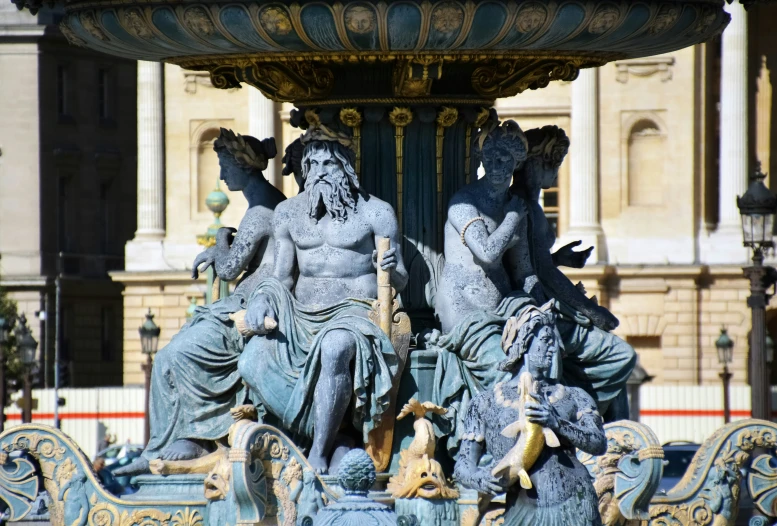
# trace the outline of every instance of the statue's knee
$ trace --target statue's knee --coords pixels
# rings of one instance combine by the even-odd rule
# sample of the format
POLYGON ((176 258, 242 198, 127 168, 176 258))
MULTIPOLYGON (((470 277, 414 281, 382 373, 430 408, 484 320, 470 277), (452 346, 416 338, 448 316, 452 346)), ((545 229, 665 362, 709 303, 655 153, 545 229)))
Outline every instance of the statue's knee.
POLYGON ((336 330, 329 332, 323 336, 320 346, 321 348, 321 362, 323 368, 332 370, 347 367, 354 356, 355 352, 356 343, 352 335, 346 331, 336 330))

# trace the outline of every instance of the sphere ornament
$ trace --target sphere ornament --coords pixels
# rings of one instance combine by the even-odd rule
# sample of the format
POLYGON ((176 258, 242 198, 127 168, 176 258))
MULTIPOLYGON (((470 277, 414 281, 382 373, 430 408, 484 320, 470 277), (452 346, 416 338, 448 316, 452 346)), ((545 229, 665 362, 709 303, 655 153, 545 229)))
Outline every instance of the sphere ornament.
MULTIPOLYGON (((611 61, 667 53, 708 40, 721 32, 730 18, 723 8, 724 0, 533 0, 525 2, 438 0, 384 2, 360 0, 330 3, 317 0, 298 0, 293 2, 196 0, 183 3, 172 0, 54 0, 65 4, 62 30, 71 43, 126 58, 170 62, 189 69, 209 71, 214 85, 226 89, 248 83, 278 101, 308 102, 364 96, 365 86, 353 79, 368 75, 374 78, 394 77, 394 82, 369 87, 370 98, 437 98, 492 100, 545 86, 551 80, 574 80, 580 68, 599 66, 611 61)), ((25 5, 40 0, 16 0, 25 5)))

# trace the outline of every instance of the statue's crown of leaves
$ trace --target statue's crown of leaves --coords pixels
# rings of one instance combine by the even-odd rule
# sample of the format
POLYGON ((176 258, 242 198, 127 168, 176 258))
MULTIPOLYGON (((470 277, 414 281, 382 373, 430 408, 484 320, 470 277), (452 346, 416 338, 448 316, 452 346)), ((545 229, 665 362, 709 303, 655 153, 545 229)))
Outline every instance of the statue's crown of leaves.
POLYGON ((305 118, 309 125, 309 127, 299 140, 304 145, 314 141, 322 141, 337 142, 351 150, 355 150, 355 146, 352 137, 346 134, 339 132, 333 130, 321 123, 319 115, 314 110, 307 110, 305 113, 305 118))
POLYGON ((230 130, 225 128, 221 128, 219 136, 214 143, 214 149, 226 149, 235 159, 241 165, 263 171, 268 167, 268 158, 264 152, 255 150, 248 142, 245 137, 230 130))

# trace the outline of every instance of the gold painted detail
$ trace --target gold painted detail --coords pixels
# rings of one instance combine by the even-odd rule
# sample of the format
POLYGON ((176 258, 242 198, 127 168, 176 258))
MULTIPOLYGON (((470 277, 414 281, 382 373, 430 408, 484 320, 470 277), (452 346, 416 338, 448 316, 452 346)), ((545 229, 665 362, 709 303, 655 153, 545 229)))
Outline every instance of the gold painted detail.
MULTIPOLYGON (((89 511, 87 520, 88 526, 131 526, 135 525, 144 526, 168 526, 171 516, 170 514, 151 508, 147 509, 135 510, 131 513, 125 510, 120 512, 116 506, 107 502, 97 502, 94 494, 91 503, 93 505, 89 511)), ((173 518, 172 526, 202 526, 202 520, 197 524, 177 524, 173 518)), ((186 508, 187 513, 190 510, 186 508)), ((199 514, 196 510, 194 513, 199 514)))
POLYGON ((364 34, 372 32, 376 25, 376 15, 372 8, 361 4, 352 4, 347 7, 344 14, 345 18, 345 25, 347 29, 357 34, 364 34))
POLYGON ((468 125, 465 131, 465 183, 470 185, 471 179, 471 140, 472 126, 468 125))
POLYGON ((270 6, 263 9, 259 15, 259 20, 263 28, 268 34, 276 36, 283 36, 289 34, 293 29, 292 22, 287 12, 283 8, 276 6, 270 6))
POLYGON ((396 180, 397 186, 397 209, 398 221, 400 232, 402 231, 403 223, 402 205, 403 199, 403 156, 404 134, 404 127, 410 124, 413 119, 412 111, 408 108, 404 107, 395 107, 389 114, 390 123, 395 126, 395 135, 396 151, 395 155, 397 170, 397 176, 396 180))
POLYGON ((674 25, 678 20, 680 13, 680 9, 676 6, 669 4, 663 4, 659 9, 657 14, 653 21, 650 24, 648 28, 648 33, 652 35, 660 33, 665 31, 674 25))
POLYGON ((80 19, 81 24, 88 33, 95 38, 101 41, 107 41, 108 37, 97 23, 95 18, 95 14, 91 11, 81 12, 80 19))
POLYGON ((216 30, 205 9, 195 6, 184 11, 183 19, 186 26, 188 28, 196 34, 203 36, 210 36, 214 34, 216 30))
POLYGON ((362 114, 355 108, 342 108, 339 115, 341 122, 352 129, 353 145, 356 155, 355 169, 357 176, 361 176, 361 134, 362 114))
MULTIPOLYGON (((389 406, 382 416, 380 424, 369 433, 365 451, 370 455, 378 472, 382 472, 387 469, 391 460, 395 417, 395 406, 398 387, 407 358, 410 343, 411 329, 410 319, 407 313, 399 311, 400 307, 396 292, 392 287, 391 292, 393 299, 391 303, 391 327, 389 331, 391 343, 395 350, 399 362, 393 388, 390 392, 390 401, 389 406)), ((380 299, 373 302, 373 306, 367 317, 376 325, 381 326, 381 303, 380 299)))
POLYGON ((387 488, 393 498, 456 499, 459 495, 455 488, 446 478, 441 466, 434 458, 436 446, 436 438, 432 423, 424 416, 429 412, 440 415, 446 414, 448 410, 428 402, 420 402, 415 399, 410 399, 396 418, 401 420, 410 414, 414 415, 414 436, 412 442, 400 452, 399 469, 397 475, 390 478, 387 488))
POLYGON ((472 86, 480 95, 494 98, 514 96, 528 89, 536 89, 545 87, 553 80, 571 81, 576 79, 581 68, 599 66, 607 62, 578 58, 571 59, 552 59, 536 61, 514 60, 501 61, 477 68, 472 75, 472 86))
POLYGON ((432 14, 432 25, 437 32, 444 33, 451 33, 461 28, 464 20, 464 11, 458 3, 448 1, 437 5, 432 14))
POLYGON ((242 81, 260 90, 267 97, 280 102, 286 102, 316 98, 326 98, 331 91, 334 79, 331 70, 319 66, 309 61, 304 61, 289 63, 269 63, 252 60, 245 60, 226 65, 208 67, 214 87, 221 89, 239 87, 242 81))
POLYGON ((203 526, 203 518, 198 510, 190 510, 188 507, 183 510, 178 510, 173 516, 171 522, 171 526, 203 526))
POLYGON ((409 97, 421 97, 430 95, 433 80, 441 79, 442 75, 443 58, 436 56, 428 56, 428 55, 397 62, 394 67, 394 93, 396 96, 409 97))
POLYGON ((458 119, 458 110, 451 107, 443 107, 439 112, 436 120, 437 126, 436 141, 437 199, 438 233, 438 242, 442 247, 443 239, 443 157, 444 137, 445 129, 455 124, 458 119))
POLYGON ((153 34, 149 26, 142 13, 139 9, 129 9, 124 11, 122 19, 124 26, 130 34, 142 39, 146 39, 151 38, 153 34))
POLYGON ((517 30, 523 33, 529 33, 539 28, 546 23, 548 12, 546 7, 536 2, 524 3, 516 16, 515 26, 517 30))
POLYGON ((620 12, 617 7, 611 4, 605 4, 596 10, 589 23, 588 30, 591 33, 597 35, 601 35, 614 28, 620 17, 620 12))

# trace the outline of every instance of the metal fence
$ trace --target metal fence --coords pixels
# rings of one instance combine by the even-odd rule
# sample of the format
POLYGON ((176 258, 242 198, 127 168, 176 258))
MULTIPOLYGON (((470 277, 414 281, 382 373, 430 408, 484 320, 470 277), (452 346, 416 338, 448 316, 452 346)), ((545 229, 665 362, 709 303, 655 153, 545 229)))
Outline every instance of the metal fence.
MULTIPOLYGON (((60 408, 62 430, 77 442, 84 452, 91 458, 96 454, 98 445, 107 432, 116 436, 117 444, 127 443, 142 444, 144 419, 144 391, 142 387, 123 387, 125 388, 61 389, 60 396, 66 398, 66 405, 60 408)), ((662 443, 681 440, 695 442, 701 442, 723 424, 722 386, 692 386, 644 385, 640 392, 640 421, 651 427, 662 443)), ((33 398, 38 402, 33 414, 33 422, 54 425, 54 389, 33 390, 33 398)), ((730 394, 732 420, 750 417, 750 387, 743 385, 731 386, 730 394)), ((6 428, 21 424, 21 410, 13 403, 6 411, 6 428)), ((777 399, 773 394, 773 407, 777 408, 777 399)))

